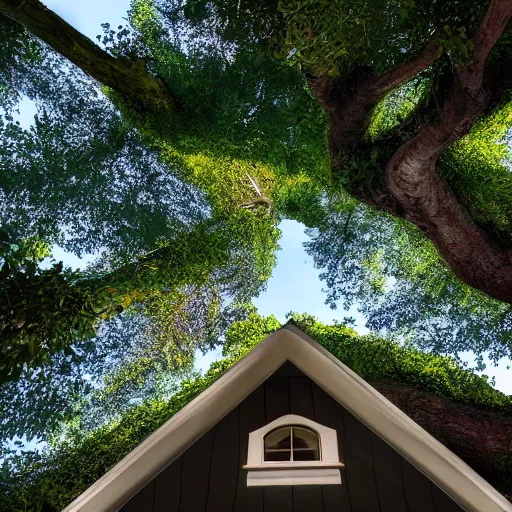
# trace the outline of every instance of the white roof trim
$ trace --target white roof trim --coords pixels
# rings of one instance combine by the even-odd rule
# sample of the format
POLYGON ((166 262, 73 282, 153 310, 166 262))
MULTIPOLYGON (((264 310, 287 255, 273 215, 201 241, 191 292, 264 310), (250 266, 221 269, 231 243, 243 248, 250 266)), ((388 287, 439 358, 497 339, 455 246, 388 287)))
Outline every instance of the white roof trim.
POLYGON ((294 325, 288 324, 265 339, 214 383, 153 433, 66 508, 63 512, 112 512, 122 506, 148 482, 174 460, 262 383, 288 359, 293 363, 342 405, 415 466, 469 512, 512 512, 512 504, 460 459, 401 411, 355 373, 294 325))

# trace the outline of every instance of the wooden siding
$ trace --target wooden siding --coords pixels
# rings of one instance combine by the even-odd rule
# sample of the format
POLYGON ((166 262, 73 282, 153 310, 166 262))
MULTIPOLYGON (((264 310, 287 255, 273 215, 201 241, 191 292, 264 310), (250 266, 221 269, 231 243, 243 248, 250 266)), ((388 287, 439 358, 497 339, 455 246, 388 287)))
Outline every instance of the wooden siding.
POLYGON ((147 485, 122 508, 121 512, 459 512, 463 509, 406 460, 340 405, 292 364, 286 363, 258 388, 147 485), (247 458, 248 434, 281 416, 289 413, 301 415, 337 430, 340 460, 345 466, 342 474, 342 485, 312 486, 246 487, 246 471, 241 469, 247 458))

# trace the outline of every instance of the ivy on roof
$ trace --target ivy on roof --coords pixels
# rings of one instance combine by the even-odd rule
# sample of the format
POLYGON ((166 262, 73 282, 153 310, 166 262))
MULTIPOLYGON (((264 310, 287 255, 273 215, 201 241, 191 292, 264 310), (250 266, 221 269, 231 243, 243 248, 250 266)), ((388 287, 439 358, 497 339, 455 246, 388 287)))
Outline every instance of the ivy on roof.
MULTIPOLYGON (((274 316, 264 317, 252 313, 247 320, 234 323, 227 332, 223 359, 212 364, 206 375, 183 381, 178 392, 167 401, 151 400, 133 408, 118 421, 95 431, 83 439, 68 441, 41 454, 32 452, 23 454, 3 465, 0 476, 0 512, 47 512, 60 511, 118 462, 144 439, 208 387, 240 358, 281 325, 274 316)), ((294 323, 366 380, 392 379, 459 403, 497 411, 512 411, 512 398, 494 389, 487 380, 460 366, 453 358, 426 354, 397 342, 372 335, 360 336, 352 329, 341 324, 325 325, 308 315, 294 315, 294 323)))

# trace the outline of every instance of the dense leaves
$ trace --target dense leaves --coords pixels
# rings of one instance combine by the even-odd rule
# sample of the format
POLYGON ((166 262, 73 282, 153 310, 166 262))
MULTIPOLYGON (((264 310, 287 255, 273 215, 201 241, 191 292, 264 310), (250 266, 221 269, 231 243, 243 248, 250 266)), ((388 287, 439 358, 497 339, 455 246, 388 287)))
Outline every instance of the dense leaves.
POLYGON ((480 356, 487 352, 494 361, 512 354, 512 316, 509 307, 459 282, 444 264, 431 244, 414 228, 404 222, 397 222, 388 216, 375 212, 344 195, 332 197, 326 204, 326 223, 324 227, 307 230, 311 240, 305 243, 307 252, 313 256, 316 266, 322 270, 320 277, 326 285, 327 299, 332 307, 357 305, 367 320, 367 327, 375 331, 383 330, 401 335, 423 349, 440 354, 460 355, 470 349, 480 356))
MULTIPOLYGON (((132 99, 146 100, 135 86, 129 102, 125 92, 101 85, 85 74, 8 18, 0 16, 0 221, 2 225, 0 289, 2 440, 24 435, 54 441, 66 435, 70 442, 45 454, 9 459, 4 468, 8 490, 3 501, 10 510, 61 507, 200 391, 237 357, 277 326, 276 320, 251 317, 250 322, 230 323, 246 317, 250 300, 262 290, 274 267, 281 218, 297 219, 311 229, 308 249, 323 272, 330 303, 358 304, 372 329, 398 333, 402 339, 439 354, 490 353, 493 359, 512 353, 510 309, 459 282, 421 233, 404 222, 375 212, 352 197, 377 205, 385 193, 385 167, 396 150, 428 123, 438 124, 453 83, 453 69, 472 60, 472 34, 487 6, 483 2, 372 1, 133 0, 126 26, 115 30, 106 24, 98 40, 118 66, 138 69, 146 78, 162 80, 178 111, 171 127, 165 111, 152 111, 142 118, 132 99), (324 78, 340 93, 335 102, 352 98, 360 85, 417 57, 433 37, 440 48, 435 60, 379 100, 363 106, 359 140, 337 160, 330 154, 328 120, 308 85, 324 78), (196 350, 206 350, 225 342, 226 360, 204 378, 187 381, 175 396, 176 382, 190 371, 196 350), (75 254, 94 253, 98 258, 88 269, 72 270, 56 262, 42 262, 56 244, 75 254), (16 122, 16 106, 21 99, 32 101, 37 113, 30 125, 16 122), (99 457, 84 466, 78 462, 93 450, 99 457)), ((488 109, 469 134, 444 152, 438 167, 469 214, 502 247, 511 245, 509 149, 506 144, 511 122, 508 86, 493 87, 488 109)), ((464 403, 509 411, 509 400, 450 359, 424 354, 375 337, 359 338, 342 326, 324 327, 303 316, 298 320, 335 354, 366 378, 391 378, 464 403)), ((510 34, 504 34, 490 60, 497 79, 506 68, 510 34)))

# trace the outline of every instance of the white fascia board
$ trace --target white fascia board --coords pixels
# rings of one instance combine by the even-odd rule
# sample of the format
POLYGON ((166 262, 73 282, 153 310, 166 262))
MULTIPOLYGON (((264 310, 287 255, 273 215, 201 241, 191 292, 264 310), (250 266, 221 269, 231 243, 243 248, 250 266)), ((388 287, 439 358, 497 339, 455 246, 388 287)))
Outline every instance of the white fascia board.
POLYGON ((66 508, 63 512, 112 512, 116 510, 234 408, 288 359, 355 416, 409 461, 469 512, 512 512, 512 504, 461 460, 335 357, 295 326, 288 324, 264 340, 207 389, 165 423, 66 508))

